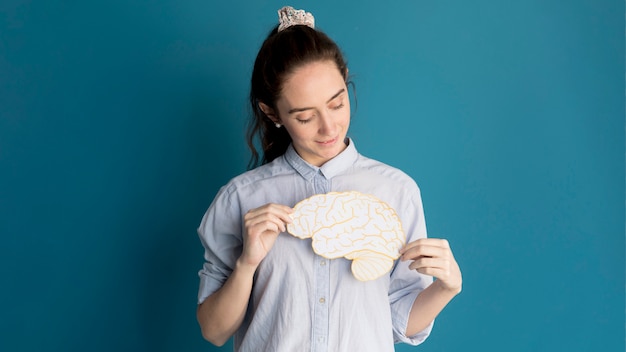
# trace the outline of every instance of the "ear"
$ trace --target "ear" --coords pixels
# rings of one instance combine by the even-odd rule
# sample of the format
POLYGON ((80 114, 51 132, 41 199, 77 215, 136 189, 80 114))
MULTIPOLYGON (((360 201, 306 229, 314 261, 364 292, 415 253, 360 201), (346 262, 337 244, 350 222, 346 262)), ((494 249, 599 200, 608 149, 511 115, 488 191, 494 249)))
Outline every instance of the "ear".
POLYGON ((271 121, 275 123, 279 123, 281 121, 280 120, 275 113, 274 110, 264 103, 263 102, 259 102, 259 107, 263 112, 271 121))

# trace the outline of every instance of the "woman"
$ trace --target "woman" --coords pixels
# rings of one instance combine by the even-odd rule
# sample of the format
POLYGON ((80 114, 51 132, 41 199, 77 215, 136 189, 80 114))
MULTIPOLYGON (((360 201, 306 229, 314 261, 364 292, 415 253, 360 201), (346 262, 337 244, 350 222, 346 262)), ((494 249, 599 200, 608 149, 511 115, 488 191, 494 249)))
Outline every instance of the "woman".
POLYGON ((248 137, 255 164, 259 158, 253 143, 256 134, 262 140, 262 165, 234 178, 220 190, 204 217, 198 231, 205 250, 205 263, 200 273, 199 303, 197 316, 204 338, 219 346, 234 335, 235 351, 394 351, 393 343, 401 342, 418 345, 429 335, 435 317, 461 289, 461 273, 446 240, 427 238, 420 193, 414 181, 401 171, 358 154, 354 142, 347 135, 350 122, 350 108, 347 84, 348 69, 338 46, 323 33, 315 29, 313 17, 303 11, 287 7, 279 10, 280 24, 270 33, 258 53, 252 74, 250 100, 254 115, 248 137), (378 197, 396 210, 407 237, 407 244, 400 250, 401 256, 388 274, 375 280, 363 282, 355 279, 350 270, 350 262, 344 258, 329 260, 315 254, 309 241, 299 239, 285 233, 294 205, 307 197, 332 191, 357 191, 378 197))

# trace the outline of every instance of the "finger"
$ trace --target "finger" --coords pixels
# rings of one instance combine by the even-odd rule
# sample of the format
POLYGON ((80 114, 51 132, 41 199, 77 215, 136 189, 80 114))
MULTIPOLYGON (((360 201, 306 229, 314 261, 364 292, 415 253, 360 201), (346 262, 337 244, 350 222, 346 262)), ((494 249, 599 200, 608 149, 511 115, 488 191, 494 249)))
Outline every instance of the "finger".
POLYGON ((434 277, 438 279, 443 280, 447 279, 450 275, 450 270, 442 269, 443 268, 423 267, 425 268, 414 269, 418 272, 422 274, 434 277))
POLYGON ((409 269, 414 270, 419 270, 428 268, 435 269, 440 269, 445 270, 450 267, 450 261, 446 259, 438 258, 425 257, 421 257, 415 260, 409 265, 409 269))
POLYGON ((293 210, 292 208, 285 206, 280 205, 282 206, 279 209, 278 215, 279 217, 283 222, 288 224, 293 222, 292 216, 293 210))
POLYGON ((277 219, 285 223, 289 223, 292 222, 290 215, 292 213, 292 209, 286 206, 275 204, 266 204, 264 206, 250 210, 244 216, 245 221, 257 222, 268 218, 268 216, 272 216, 277 219))
POLYGON ((293 209, 285 205, 273 203, 267 203, 267 204, 251 210, 249 212, 257 213, 268 212, 283 212, 289 214, 293 212, 293 209))
POLYGON ((448 241, 444 239, 432 238, 422 238, 407 244, 403 247, 399 251, 402 256, 402 260, 416 259, 421 256, 434 256, 447 255, 446 252, 450 252, 450 247, 448 241))
POLYGON ((430 258, 444 258, 449 256, 449 249, 445 249, 440 247, 425 245, 418 245, 404 251, 402 254, 401 260, 405 261, 408 260, 415 260, 423 257, 430 258))
POLYGON ((255 228, 266 228, 270 230, 275 228, 278 232, 282 232, 286 231, 286 227, 284 222, 277 216, 273 214, 263 214, 256 217, 249 219, 245 221, 245 226, 250 229, 255 228))
POLYGON ((262 221, 254 224, 248 227, 248 232, 250 236, 255 237, 262 234, 267 233, 273 233, 277 234, 284 231, 284 225, 281 223, 277 223, 273 221, 262 221))
POLYGON ((270 203, 265 205, 251 210, 246 213, 243 220, 251 220, 255 218, 262 217, 267 214, 272 214, 278 218, 285 223, 291 223, 292 221, 290 214, 293 212, 293 209, 283 205, 270 203))
POLYGON ((402 253, 414 247, 421 246, 430 246, 442 248, 446 249, 450 248, 449 242, 445 239, 435 238, 423 238, 416 240, 406 244, 400 251, 402 253))

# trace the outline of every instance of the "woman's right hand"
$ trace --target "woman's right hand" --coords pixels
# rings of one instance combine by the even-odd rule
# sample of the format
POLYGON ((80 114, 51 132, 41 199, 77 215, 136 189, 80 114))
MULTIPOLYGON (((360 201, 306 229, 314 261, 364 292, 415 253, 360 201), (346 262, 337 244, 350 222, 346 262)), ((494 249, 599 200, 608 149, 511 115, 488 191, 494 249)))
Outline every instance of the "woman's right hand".
POLYGON ((250 299, 253 282, 253 276, 259 264, 266 256, 273 246, 279 233, 286 230, 286 224, 292 223, 290 215, 294 210, 286 206, 272 203, 248 211, 244 216, 243 250, 231 274, 221 288, 210 295, 198 307, 197 318, 201 327, 203 336, 209 341, 219 346, 223 345, 237 330, 243 322, 250 299))
POLYGON ((244 227, 243 250, 242 254, 239 260, 242 264, 256 268, 269 252, 273 246, 279 233, 287 230, 285 225, 292 222, 290 215, 293 211, 290 207, 278 204, 270 203, 251 210, 246 213, 244 217, 244 227))

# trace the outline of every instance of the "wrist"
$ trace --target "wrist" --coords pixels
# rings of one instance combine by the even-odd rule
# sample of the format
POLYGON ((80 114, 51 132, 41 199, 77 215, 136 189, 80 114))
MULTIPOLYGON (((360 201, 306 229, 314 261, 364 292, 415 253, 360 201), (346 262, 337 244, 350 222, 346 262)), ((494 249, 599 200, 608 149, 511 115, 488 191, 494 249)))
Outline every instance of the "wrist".
POLYGON ((457 285, 451 286, 447 284, 444 284, 443 281, 439 280, 435 280, 432 285, 436 288, 443 293, 455 296, 461 292, 462 290, 462 284, 460 283, 457 285))
POLYGON ((236 261, 235 265, 235 269, 234 270, 244 275, 249 276, 253 276, 257 269, 258 265, 251 264, 249 263, 241 257, 236 261))

